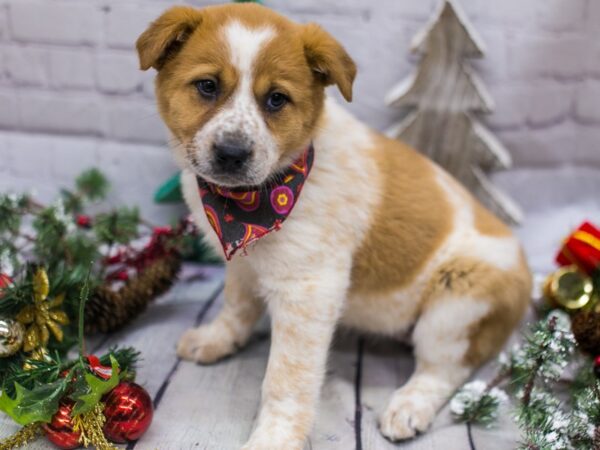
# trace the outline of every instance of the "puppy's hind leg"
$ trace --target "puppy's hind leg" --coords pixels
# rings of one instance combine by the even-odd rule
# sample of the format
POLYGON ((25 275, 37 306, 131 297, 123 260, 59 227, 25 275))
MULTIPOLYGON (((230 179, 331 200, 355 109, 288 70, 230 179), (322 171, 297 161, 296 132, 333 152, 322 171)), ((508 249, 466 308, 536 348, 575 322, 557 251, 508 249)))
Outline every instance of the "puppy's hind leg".
POLYGON ((415 347, 416 368, 414 373, 405 385, 396 391, 380 420, 381 433, 393 441, 410 438, 427 429, 440 409, 458 387, 464 383, 474 369, 498 352, 522 317, 529 302, 530 280, 526 267, 514 272, 498 270, 477 262, 455 261, 450 267, 442 268, 420 318, 413 332, 413 340, 415 347))
POLYGON ((468 378, 472 369, 463 360, 469 345, 469 325, 477 322, 486 314, 489 307, 485 303, 462 299, 456 300, 448 298, 440 301, 420 318, 413 333, 416 363, 415 371, 405 385, 394 392, 388 406, 380 419, 380 428, 383 435, 393 441, 411 438, 427 429, 435 417, 438 411, 446 402, 451 394, 468 378))
POLYGON ((224 306, 213 322, 199 327, 187 330, 180 339, 177 348, 177 353, 180 358, 206 364, 213 363, 233 353, 245 344, 250 336, 254 326, 264 311, 264 302, 253 294, 250 282, 244 282, 245 278, 249 275, 231 264, 227 269, 224 292, 224 306))

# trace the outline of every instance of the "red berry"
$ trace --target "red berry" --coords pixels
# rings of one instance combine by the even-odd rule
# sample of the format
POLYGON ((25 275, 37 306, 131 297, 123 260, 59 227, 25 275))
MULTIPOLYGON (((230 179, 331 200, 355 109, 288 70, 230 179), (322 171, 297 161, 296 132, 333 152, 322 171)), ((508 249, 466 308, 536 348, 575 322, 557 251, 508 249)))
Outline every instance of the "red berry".
POLYGON ((76 221, 78 226, 83 228, 87 228, 91 227, 91 220, 90 216, 81 214, 76 216, 76 221))

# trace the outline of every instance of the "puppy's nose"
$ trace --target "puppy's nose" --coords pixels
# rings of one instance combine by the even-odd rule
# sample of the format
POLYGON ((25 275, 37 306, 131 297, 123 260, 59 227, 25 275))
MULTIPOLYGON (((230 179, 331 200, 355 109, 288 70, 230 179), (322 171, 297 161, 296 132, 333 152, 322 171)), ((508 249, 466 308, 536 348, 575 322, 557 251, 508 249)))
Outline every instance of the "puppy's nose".
POLYGON ((226 144, 214 144, 215 157, 218 167, 225 172, 232 172, 239 171, 244 165, 244 164, 248 159, 251 153, 251 150, 243 146, 231 144, 226 144))

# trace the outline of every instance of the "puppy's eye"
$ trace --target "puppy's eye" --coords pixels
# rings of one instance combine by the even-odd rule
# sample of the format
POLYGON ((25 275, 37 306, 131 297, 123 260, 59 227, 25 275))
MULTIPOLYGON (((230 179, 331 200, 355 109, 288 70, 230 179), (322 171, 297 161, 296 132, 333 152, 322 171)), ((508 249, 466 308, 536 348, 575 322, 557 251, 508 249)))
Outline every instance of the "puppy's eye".
POLYGON ((278 111, 289 101, 287 96, 281 93, 277 92, 272 92, 268 97, 266 102, 266 106, 269 111, 273 112, 278 111))
POLYGON ((218 86, 216 81, 211 79, 198 80, 200 81, 195 82, 195 85, 200 94, 205 97, 211 99, 216 97, 217 93, 218 86))

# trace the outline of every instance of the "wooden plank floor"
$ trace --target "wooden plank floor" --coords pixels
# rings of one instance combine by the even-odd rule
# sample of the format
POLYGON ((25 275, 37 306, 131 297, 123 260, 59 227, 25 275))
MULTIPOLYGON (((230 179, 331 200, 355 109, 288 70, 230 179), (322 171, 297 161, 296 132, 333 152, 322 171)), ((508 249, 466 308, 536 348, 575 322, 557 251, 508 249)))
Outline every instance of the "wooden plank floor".
MULTIPOLYGON (((196 449, 234 450, 240 448, 251 431, 259 404, 260 388, 266 365, 269 345, 268 320, 264 320, 247 347, 235 356, 212 366, 201 366, 176 359, 175 346, 179 337, 188 327, 211 320, 220 308, 223 274, 222 268, 194 268, 200 277, 195 281, 182 281, 121 332, 88 340, 88 347, 98 354, 113 345, 133 345, 142 352, 143 357, 138 374, 138 382, 143 385, 154 399, 155 416, 151 429, 137 442, 131 443, 125 448, 140 450, 173 450, 196 449)), ((406 381, 414 367, 410 349, 389 341, 372 342, 350 333, 342 332, 336 336, 330 358, 317 421, 306 447, 313 450, 350 449, 380 450, 401 449, 412 450, 457 449, 497 450, 514 448, 517 434, 509 419, 504 417, 497 429, 485 430, 473 426, 471 447, 466 426, 453 424, 446 406, 436 420, 432 430, 414 440, 400 444, 392 444, 381 436, 377 428, 377 416, 385 406, 392 392, 406 381)), ((9 435, 18 428, 3 416, 0 420, 0 437, 9 435)), ((42 438, 28 447, 33 450, 54 448, 47 442, 42 438)))

